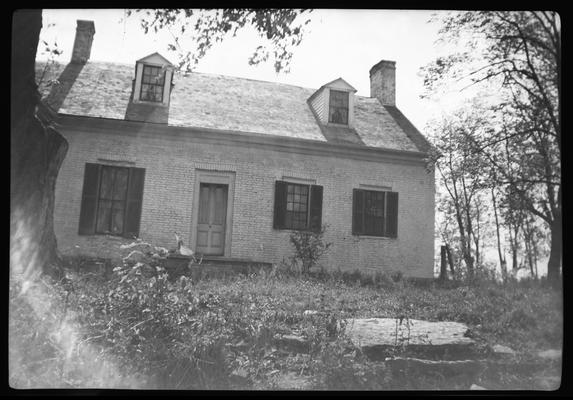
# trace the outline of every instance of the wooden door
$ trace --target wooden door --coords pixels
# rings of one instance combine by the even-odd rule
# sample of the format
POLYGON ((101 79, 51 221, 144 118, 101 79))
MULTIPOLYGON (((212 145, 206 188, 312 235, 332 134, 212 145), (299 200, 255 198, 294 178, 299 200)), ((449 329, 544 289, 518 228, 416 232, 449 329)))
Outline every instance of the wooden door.
POLYGON ((197 224, 197 240, 195 252, 207 255, 224 255, 226 227, 228 185, 201 183, 200 185, 198 217, 197 224))

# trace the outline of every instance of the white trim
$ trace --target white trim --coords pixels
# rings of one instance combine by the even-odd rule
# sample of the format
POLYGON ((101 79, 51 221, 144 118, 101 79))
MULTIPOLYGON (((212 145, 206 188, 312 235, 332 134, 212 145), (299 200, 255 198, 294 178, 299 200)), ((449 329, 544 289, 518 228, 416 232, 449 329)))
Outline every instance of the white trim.
POLYGON ((375 184, 359 184, 359 189, 362 189, 376 191, 392 191, 392 185, 388 183, 384 182, 385 183, 375 184))
POLYGON ((133 98, 133 102, 141 104, 147 104, 166 107, 169 105, 171 85, 173 74, 173 68, 169 66, 165 65, 157 64, 146 62, 142 62, 138 61, 136 64, 136 72, 134 89, 133 98), (163 97, 162 102, 157 102, 147 101, 141 100, 141 89, 143 70, 143 66, 161 67, 165 69, 165 75, 163 91, 163 97))
POLYGON ((283 175, 281 180, 291 183, 297 184, 312 185, 316 185, 316 179, 307 178, 303 178, 288 176, 283 175))
POLYGON ((325 113, 326 117, 325 120, 325 124, 329 126, 341 127, 352 128, 354 127, 354 106, 355 102, 354 93, 349 90, 334 88, 326 87, 327 92, 325 96, 325 113), (329 121, 330 117, 330 91, 333 90, 348 93, 348 113, 347 124, 343 124, 333 123, 329 121))
POLYGON ((136 165, 135 161, 121 160, 117 160, 101 158, 97 158, 97 162, 103 165, 116 166, 134 166, 136 165))

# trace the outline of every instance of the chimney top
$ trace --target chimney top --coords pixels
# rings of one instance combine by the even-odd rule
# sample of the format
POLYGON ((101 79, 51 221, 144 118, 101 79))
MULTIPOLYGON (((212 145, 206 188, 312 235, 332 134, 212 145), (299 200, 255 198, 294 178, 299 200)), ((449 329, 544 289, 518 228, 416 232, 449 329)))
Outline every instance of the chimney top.
POLYGON ((396 62, 394 61, 386 60, 382 60, 376 64, 372 67, 371 68, 369 72, 370 72, 370 76, 378 70, 378 69, 383 68, 394 68, 395 70, 395 66, 396 62))
POLYGON ((371 92, 370 97, 377 98, 381 103, 383 105, 395 106, 395 100, 396 84, 395 80, 396 62, 387 60, 381 60, 370 69, 370 86, 371 92))
POLYGON ((94 33, 95 35, 95 26, 93 21, 85 20, 77 20, 76 36, 75 37, 71 60, 71 62, 75 63, 84 64, 88 61, 91 53, 91 49, 94 33))

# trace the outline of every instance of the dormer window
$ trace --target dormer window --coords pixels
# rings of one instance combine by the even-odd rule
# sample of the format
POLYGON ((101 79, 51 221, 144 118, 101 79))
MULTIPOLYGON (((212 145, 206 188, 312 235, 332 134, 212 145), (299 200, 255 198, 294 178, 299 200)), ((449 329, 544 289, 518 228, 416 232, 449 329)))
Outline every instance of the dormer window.
POLYGON ((349 92, 334 90, 330 89, 329 112, 329 117, 328 122, 332 123, 348 125, 349 96, 349 92))
POLYGON ((341 128, 354 129, 354 109, 356 89, 341 78, 335 80, 324 85, 311 95, 307 101, 319 123, 323 126, 333 125, 336 128, 341 128))
POLYGON ((159 103, 163 102, 163 95, 165 79, 165 71, 160 67, 147 65, 143 65, 143 73, 142 77, 140 98, 142 101, 159 102, 159 103))

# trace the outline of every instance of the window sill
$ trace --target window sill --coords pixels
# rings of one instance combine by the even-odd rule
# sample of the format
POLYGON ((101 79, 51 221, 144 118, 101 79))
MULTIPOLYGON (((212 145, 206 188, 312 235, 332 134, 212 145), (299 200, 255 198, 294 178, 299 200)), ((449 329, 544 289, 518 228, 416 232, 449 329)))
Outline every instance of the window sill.
POLYGON ((291 233, 296 232, 305 233, 315 233, 317 232, 309 229, 301 229, 283 228, 273 228, 273 230, 281 232, 287 232, 291 233))
POLYGON ((395 240, 399 238, 397 237, 377 236, 376 235, 356 234, 351 235, 359 239, 378 240, 395 240))
POLYGON ((163 101, 159 102, 149 101, 142 100, 138 100, 133 102, 136 104, 141 104, 150 105, 167 107, 167 103, 166 105, 163 101))
POLYGON ((341 127, 346 128, 350 128, 350 125, 348 124, 342 124, 336 123, 328 122, 327 121, 326 126, 341 127))

